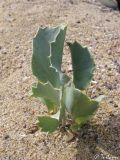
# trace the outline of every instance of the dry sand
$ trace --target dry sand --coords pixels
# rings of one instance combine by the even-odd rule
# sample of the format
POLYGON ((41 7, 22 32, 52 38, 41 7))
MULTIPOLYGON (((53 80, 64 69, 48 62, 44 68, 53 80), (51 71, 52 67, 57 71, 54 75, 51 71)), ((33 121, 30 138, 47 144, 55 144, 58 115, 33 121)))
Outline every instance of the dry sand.
MULTIPOLYGON (((0 131, 0 160, 120 160, 120 110, 119 106, 120 84, 120 16, 119 12, 102 6, 98 2, 91 0, 13 0, 0 0, 0 69, 0 131), (87 91, 89 95, 93 98, 99 95, 103 94, 107 97, 102 102, 96 115, 92 120, 82 127, 80 132, 74 139, 74 140, 68 143, 66 132, 64 133, 57 131, 50 135, 40 132, 40 130, 36 130, 35 124, 37 115, 46 113, 46 108, 36 99, 32 99, 28 96, 31 89, 31 85, 34 80, 31 69, 32 39, 40 26, 49 25, 55 26, 62 23, 68 25, 66 41, 70 40, 71 41, 77 40, 82 44, 87 46, 92 51, 96 64, 96 69, 93 80, 97 83, 91 83, 87 91)), ((65 46, 64 55, 64 63, 63 68, 67 73, 71 65, 69 52, 67 47, 65 46)))

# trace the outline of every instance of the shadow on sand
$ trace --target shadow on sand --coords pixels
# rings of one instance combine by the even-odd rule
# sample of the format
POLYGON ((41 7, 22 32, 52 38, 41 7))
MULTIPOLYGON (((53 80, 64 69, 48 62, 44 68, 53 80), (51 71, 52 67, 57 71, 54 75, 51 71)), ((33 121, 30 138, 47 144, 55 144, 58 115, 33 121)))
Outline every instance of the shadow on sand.
POLYGON ((120 116, 118 115, 109 115, 111 116, 107 117, 107 121, 103 121, 105 122, 101 124, 103 125, 97 124, 93 125, 89 123, 83 126, 78 134, 77 139, 77 151, 76 160, 119 160, 120 158, 120 120, 120 116))

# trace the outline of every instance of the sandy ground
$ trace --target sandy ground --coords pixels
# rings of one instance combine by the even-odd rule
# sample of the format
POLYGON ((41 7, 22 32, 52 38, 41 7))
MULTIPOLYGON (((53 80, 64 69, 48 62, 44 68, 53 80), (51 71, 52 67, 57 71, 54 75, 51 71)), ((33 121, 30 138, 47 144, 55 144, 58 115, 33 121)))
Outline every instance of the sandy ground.
MULTIPOLYGON (((119 12, 103 7, 97 2, 90 0, 12 0, 0 0, 0 160, 120 160, 120 115, 119 117, 120 110, 119 105, 120 85, 119 81, 120 77, 120 16, 119 12), (65 131, 64 133, 57 131, 50 135, 40 132, 40 130, 36 130, 35 124, 37 115, 46 113, 46 108, 38 100, 29 98, 29 93, 31 89, 31 85, 34 80, 31 70, 32 39, 40 26, 49 25, 55 26, 62 23, 68 25, 66 41, 70 40, 71 41, 78 40, 82 45, 87 45, 92 52, 96 63, 96 69, 93 80, 97 83, 91 83, 87 91, 89 95, 93 98, 99 95, 103 94, 107 97, 102 102, 96 116, 92 120, 82 127, 80 133, 75 137, 73 141, 67 142, 67 134, 65 131)), ((71 66, 70 57, 67 46, 65 46, 63 63, 64 62, 63 68, 67 73, 71 66)))

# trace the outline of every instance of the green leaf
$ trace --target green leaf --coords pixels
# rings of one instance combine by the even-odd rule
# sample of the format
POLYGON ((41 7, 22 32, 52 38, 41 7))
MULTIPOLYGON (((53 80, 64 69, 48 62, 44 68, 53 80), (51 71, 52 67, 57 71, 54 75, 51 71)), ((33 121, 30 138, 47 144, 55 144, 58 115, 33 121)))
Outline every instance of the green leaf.
POLYGON ((49 27, 48 27, 41 29, 40 28, 36 36, 33 40, 33 46, 32 65, 32 71, 35 76, 41 81, 45 84, 48 80, 54 87, 59 88, 61 84, 60 77, 60 73, 57 71, 61 69, 62 57, 64 40, 66 31, 66 27, 62 26, 61 26, 53 28, 49 27))
POLYGON ((49 82, 44 84, 44 83, 39 82, 37 83, 35 85, 35 82, 32 88, 33 96, 36 97, 41 97, 47 99, 49 99, 59 105, 60 103, 59 97, 60 95, 60 91, 57 89, 53 88, 51 84, 49 82))
POLYGON ((43 132, 49 132, 50 133, 56 130, 59 125, 59 121, 57 119, 50 117, 46 116, 42 116, 40 117, 39 115, 38 119, 39 123, 38 121, 38 126, 40 127, 43 132))
POLYGON ((86 47, 82 47, 79 43, 75 42, 72 44, 73 43, 68 43, 69 47, 71 51, 72 60, 73 74, 73 80, 76 88, 80 89, 82 90, 86 88, 86 87, 89 83, 92 78, 93 74, 93 71, 95 67, 95 64, 92 57, 91 57, 90 53, 86 47))
POLYGON ((65 108, 62 107, 64 106, 61 106, 57 113, 53 115, 49 116, 39 116, 38 118, 39 122, 37 123, 39 127, 40 127, 43 132, 54 132, 57 128, 64 117, 65 115, 65 108))
POLYGON ((73 85, 66 87, 64 91, 64 103, 68 112, 70 112, 72 115, 73 120, 77 123, 80 124, 86 122, 86 120, 88 120, 94 113, 97 110, 98 106, 98 102, 94 101, 89 98, 79 90, 74 87, 74 85, 73 85))
POLYGON ((56 41, 52 43, 51 44, 51 58, 50 56, 52 66, 54 67, 59 71, 61 71, 62 58, 63 52, 64 43, 65 39, 66 31, 67 27, 62 25, 57 28, 60 30, 58 36, 56 37, 56 41))
POLYGON ((53 88, 53 87, 49 82, 44 84, 40 82, 36 83, 34 83, 32 89, 32 94, 33 92, 32 96, 37 97, 43 98, 42 99, 47 106, 48 106, 48 110, 50 111, 54 110, 53 111, 57 110, 57 109, 60 105, 60 91, 57 89, 53 88), (56 106, 56 110, 55 108, 56 106))

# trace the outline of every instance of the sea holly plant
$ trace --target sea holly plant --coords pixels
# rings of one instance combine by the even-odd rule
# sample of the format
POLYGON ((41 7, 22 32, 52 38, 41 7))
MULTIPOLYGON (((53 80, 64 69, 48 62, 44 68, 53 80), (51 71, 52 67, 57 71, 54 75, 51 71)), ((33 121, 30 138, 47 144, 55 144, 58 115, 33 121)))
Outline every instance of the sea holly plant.
POLYGON ((85 93, 85 89, 90 82, 92 78, 95 65, 94 61, 87 48, 82 46, 77 42, 72 43, 68 42, 67 45, 69 46, 71 54, 72 62, 73 74, 73 78, 71 78, 67 75, 62 72, 61 68, 64 44, 66 32, 66 26, 61 25, 57 27, 47 27, 39 29, 37 35, 34 37, 33 42, 32 68, 33 75, 37 77, 37 82, 34 83, 32 87, 32 96, 33 96, 41 100, 47 107, 48 111, 48 115, 38 117, 38 125, 42 131, 47 132, 52 132, 56 130, 59 126, 64 124, 68 116, 68 114, 71 119, 71 124, 70 128, 73 130, 77 129, 89 119, 96 111, 98 107, 98 101, 90 99, 85 93))

